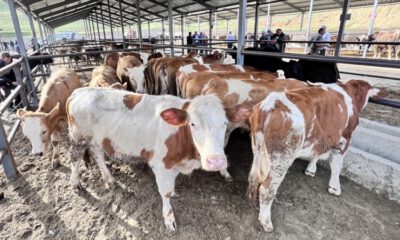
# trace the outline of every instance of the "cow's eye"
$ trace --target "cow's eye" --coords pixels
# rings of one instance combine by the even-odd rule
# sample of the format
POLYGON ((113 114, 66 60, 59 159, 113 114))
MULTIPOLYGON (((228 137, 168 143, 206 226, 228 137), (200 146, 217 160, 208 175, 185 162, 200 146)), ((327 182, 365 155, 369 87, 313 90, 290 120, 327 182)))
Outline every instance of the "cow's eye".
POLYGON ((45 135, 47 132, 47 130, 43 130, 45 131, 42 131, 42 135, 45 135))
POLYGON ((193 127, 195 127, 195 124, 193 123, 189 124, 193 127))

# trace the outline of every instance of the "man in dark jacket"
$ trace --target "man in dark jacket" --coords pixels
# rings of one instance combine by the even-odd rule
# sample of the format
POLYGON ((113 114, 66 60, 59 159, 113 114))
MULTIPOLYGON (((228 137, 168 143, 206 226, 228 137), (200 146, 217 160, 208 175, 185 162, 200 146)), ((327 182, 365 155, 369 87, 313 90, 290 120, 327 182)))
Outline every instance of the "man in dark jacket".
POLYGON ((282 30, 283 29, 277 29, 275 34, 270 38, 273 40, 275 40, 275 44, 274 45, 277 49, 280 52, 284 52, 285 47, 285 43, 286 37, 282 30))
MULTIPOLYGON (((0 87, 4 90, 5 94, 5 98, 7 98, 10 94, 12 90, 16 88, 17 84, 16 78, 13 70, 10 70, 9 72, 0 76, 0 87)), ((0 68, 2 68, 12 63, 12 58, 9 53, 2 53, 1 59, 0 62, 0 68)), ((16 106, 20 105, 21 99, 19 95, 15 98, 15 106, 16 106)))

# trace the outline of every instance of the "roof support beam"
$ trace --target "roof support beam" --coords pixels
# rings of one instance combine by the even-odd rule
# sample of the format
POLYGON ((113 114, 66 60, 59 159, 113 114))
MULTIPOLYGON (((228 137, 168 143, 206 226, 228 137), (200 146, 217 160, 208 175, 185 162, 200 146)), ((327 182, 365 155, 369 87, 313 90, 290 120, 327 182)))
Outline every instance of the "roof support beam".
MULTIPOLYGON (((163 16, 158 14, 154 14, 154 13, 143 8, 140 8, 141 11, 154 15, 160 18, 163 18, 163 16)), ((126 5, 131 7, 136 8, 136 5, 131 4, 125 1, 121 0, 121 4, 122 3, 126 5)))
POLYGON ((92 10, 91 9, 87 10, 86 8, 86 10, 82 10, 77 12, 70 13, 65 15, 55 17, 47 19, 47 20, 44 21, 49 24, 52 22, 57 21, 63 19, 67 19, 74 16, 79 15, 90 14, 88 13, 92 10))
MULTIPOLYGON (((163 3, 155 1, 156 0, 146 0, 150 2, 158 5, 165 8, 166 10, 167 12, 168 10, 168 6, 163 3)), ((184 13, 178 10, 177 11, 177 7, 175 8, 172 9, 172 10, 177 13, 180 14, 184 14, 184 13)), ((191 3, 190 5, 192 5, 191 3)))
POLYGON ((281 1, 282 3, 300 12, 304 12, 303 11, 302 9, 297 7, 291 3, 285 1, 281 1))
MULTIPOLYGON (((78 0, 68 0, 58 3, 50 5, 46 7, 40 8, 32 11, 38 15, 43 12, 44 12, 60 7, 64 6, 68 4, 77 3, 80 1, 78 0)), ((76 6, 78 6, 77 4, 76 6)))
POLYGON ((202 0, 191 0, 194 2, 208 9, 209 10, 216 10, 217 8, 206 3, 206 1, 202 0))
MULTIPOLYGON (((110 12, 113 14, 118 14, 119 16, 119 13, 120 9, 113 6, 110 6, 111 9, 119 11, 117 12, 110 12)), ((134 15, 132 16, 136 17, 136 14, 132 12, 129 12, 125 10, 122 10, 123 13, 125 13, 129 15, 134 15)), ((148 20, 149 20, 148 18, 142 17, 143 19, 148 20)))
POLYGON ((64 14, 67 12, 72 11, 76 12, 77 11, 82 10, 80 9, 85 9, 96 6, 98 3, 98 1, 97 1, 93 3, 84 4, 83 6, 76 7, 75 5, 70 7, 66 8, 56 11, 43 15, 38 15, 43 19, 44 19, 55 16, 55 15, 64 14))

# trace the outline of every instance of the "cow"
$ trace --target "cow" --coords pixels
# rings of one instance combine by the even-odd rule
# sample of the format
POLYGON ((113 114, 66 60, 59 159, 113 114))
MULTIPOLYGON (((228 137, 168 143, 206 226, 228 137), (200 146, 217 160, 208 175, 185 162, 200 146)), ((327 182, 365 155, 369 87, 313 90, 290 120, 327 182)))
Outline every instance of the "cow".
POLYGON ((305 158, 311 160, 304 174, 314 177, 318 160, 331 158, 330 164, 331 170, 328 192, 339 197, 341 193, 339 177, 343 162, 343 158, 348 149, 353 131, 358 124, 361 110, 366 106, 369 97, 381 98, 387 95, 386 91, 371 87, 369 83, 359 80, 351 80, 345 83, 315 85, 304 89, 299 89, 282 92, 271 93, 261 102, 254 107, 250 119, 252 148, 254 157, 249 177, 248 198, 255 200, 258 194, 260 207, 259 220, 264 230, 268 232, 273 230, 271 219, 271 205, 277 193, 278 188, 284 178, 286 173, 296 158, 305 158))
MULTIPOLYGON (((288 62, 283 61, 280 57, 271 56, 251 55, 245 55, 244 60, 244 65, 271 72, 275 72, 282 69, 286 77, 290 78, 294 78, 299 80, 312 82, 314 83, 318 82, 329 83, 336 83, 340 76, 336 63, 315 61, 313 60, 298 60, 300 61, 291 60, 288 62)), ((263 49, 253 48, 246 48, 246 50, 257 51, 264 51, 263 49)), ((236 57, 236 53, 231 53, 234 59, 236 57)))
MULTIPOLYGON (((397 31, 382 31, 376 32, 369 36, 368 35, 368 40, 372 41, 381 42, 398 42, 400 39, 400 30, 395 30, 397 31)), ((380 58, 382 53, 384 49, 387 49, 388 59, 389 60, 391 60, 392 54, 394 51, 396 54, 396 59, 398 59, 396 49, 396 45, 379 44, 375 44, 373 45, 374 53, 374 58, 380 58)))
MULTIPOLYGON (((53 59, 54 58, 46 58, 42 59, 29 59, 30 70, 36 67, 37 65, 42 64, 46 65, 47 64, 52 64, 54 62, 53 59)), ((50 54, 46 52, 39 52, 39 51, 29 56, 46 56, 50 54)))
POLYGON ((117 76, 116 71, 112 67, 104 65, 103 65, 96 67, 92 72, 92 76, 91 81, 90 81, 88 86, 91 87, 109 87, 117 89, 126 89, 128 84, 124 83, 124 84, 120 82, 117 76))
POLYGON ((136 86, 136 92, 141 93, 147 93, 153 95, 159 95, 166 94, 177 95, 176 80, 176 74, 179 68, 184 65, 195 63, 197 63, 197 61, 191 58, 167 57, 159 58, 152 59, 145 65, 129 69, 128 70, 130 81, 133 86, 136 86))
POLYGON ((175 179, 179 173, 190 174, 194 169, 201 168, 207 171, 218 171, 227 167, 227 161, 224 152, 224 136, 226 129, 227 119, 222 105, 219 99, 214 95, 200 96, 192 100, 185 100, 178 97, 167 95, 159 96, 145 95, 119 90, 114 90, 102 88, 83 88, 74 92, 67 102, 69 133, 71 144, 70 150, 71 168, 71 186, 77 190, 82 189, 78 173, 78 165, 83 151, 88 147, 101 171, 103 178, 108 186, 114 184, 114 179, 105 165, 104 153, 113 158, 139 157, 147 161, 154 173, 163 204, 162 209, 165 225, 170 230, 175 230, 176 226, 174 214, 170 202, 170 198, 174 193, 175 179))
MULTIPOLYGON (((264 99, 269 93, 274 92, 307 87, 307 84, 301 81, 292 79, 282 80, 276 80, 276 78, 246 79, 231 78, 230 74, 221 72, 221 76, 217 76, 217 73, 200 72, 192 76, 191 80, 185 81, 185 86, 182 86, 182 97, 190 99, 200 95, 216 94, 222 102, 226 110, 230 120, 228 124, 227 131, 225 135, 225 145, 227 144, 231 134, 235 129, 239 128, 250 131, 250 127, 248 123, 248 116, 253 106, 264 99), (237 112, 238 108, 243 110, 237 112)), ((232 178, 226 169, 219 172, 227 181, 231 181, 232 178)), ((239 74, 233 72, 233 76, 239 74)))
POLYGON ((216 49, 213 53, 205 56, 198 55, 200 56, 194 55, 193 56, 193 51, 188 54, 188 57, 191 57, 195 59, 198 63, 203 64, 218 64, 216 63, 225 64, 234 64, 235 62, 231 55, 230 54, 226 54, 225 51, 224 51, 220 49, 216 49))
POLYGON ((39 104, 39 108, 35 112, 18 109, 16 115, 22 122, 22 129, 25 136, 29 139, 32 146, 32 154, 41 156, 45 153, 50 142, 53 147, 52 164, 53 169, 59 165, 60 161, 60 148, 59 150, 60 133, 62 129, 64 121, 66 120, 66 111, 65 106, 67 99, 75 89, 81 87, 81 83, 78 74, 69 69, 60 68, 52 73, 52 75, 43 87, 39 104))
POLYGON ((106 55, 104 59, 104 63, 103 64, 111 67, 115 70, 117 71, 118 63, 120 56, 120 54, 116 52, 112 53, 110 53, 106 55))
POLYGON ((128 70, 135 67, 142 65, 142 61, 138 58, 136 56, 130 55, 126 55, 128 56, 123 56, 119 59, 116 73, 118 77, 119 80, 123 83, 127 83, 127 90, 130 91, 135 91, 136 87, 135 82, 130 82, 129 77, 128 70))

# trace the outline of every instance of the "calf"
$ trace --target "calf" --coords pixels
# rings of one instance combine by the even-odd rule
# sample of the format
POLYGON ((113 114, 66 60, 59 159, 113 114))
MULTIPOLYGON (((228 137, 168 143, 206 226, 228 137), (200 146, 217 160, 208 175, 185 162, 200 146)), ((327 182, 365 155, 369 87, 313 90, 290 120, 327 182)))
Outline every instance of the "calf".
POLYGON ((78 159, 82 156, 81 152, 88 146, 96 161, 107 184, 113 184, 114 180, 105 164, 103 152, 113 158, 138 157, 146 160, 154 172, 159 192, 162 198, 164 223, 168 229, 175 230, 176 226, 175 219, 170 203, 170 198, 174 193, 175 179, 179 173, 190 174, 194 169, 201 168, 207 171, 216 171, 226 168, 227 163, 224 151, 224 137, 227 121, 222 104, 216 96, 200 96, 192 100, 186 100, 172 96, 158 96, 135 94, 124 91, 95 88, 83 88, 74 92, 68 101, 67 105, 69 129, 69 135, 72 141, 71 150, 71 184, 74 189, 81 189, 78 173, 78 159))
POLYGON ((125 89, 127 88, 127 84, 122 84, 119 80, 116 74, 116 72, 112 67, 104 65, 103 65, 96 67, 92 72, 92 77, 90 82, 89 83, 89 87, 109 87, 117 89, 125 89))
POLYGON ((296 158, 306 158, 311 160, 305 172, 306 175, 314 176, 316 169, 316 164, 319 159, 326 159, 330 157, 331 174, 328 192, 337 196, 341 194, 339 177, 343 162, 343 156, 347 152, 352 134, 359 122, 360 113, 367 103, 369 97, 384 97, 386 93, 381 90, 373 88, 365 81, 352 80, 344 84, 328 84, 278 93, 271 93, 260 103, 256 105, 250 118, 251 130, 251 136, 254 158, 249 177, 249 197, 255 200, 259 191, 260 209, 259 220, 265 231, 273 231, 273 226, 271 220, 271 206, 280 185, 288 169, 296 158))
POLYGON ((81 85, 78 75, 73 70, 67 69, 60 69, 55 71, 54 71, 49 79, 43 87, 38 110, 34 112, 19 109, 16 114, 18 118, 22 120, 22 129, 25 136, 27 136, 31 143, 32 147, 32 154, 37 155, 43 155, 47 150, 50 140, 53 147, 52 164, 52 168, 59 166, 60 157, 59 144, 63 121, 66 119, 66 113, 65 106, 67 99, 75 89, 79 88, 81 85))
POLYGON ((143 93, 147 93, 153 95, 159 95, 166 94, 177 95, 176 80, 176 73, 180 67, 189 64, 196 63, 197 61, 193 59, 189 58, 167 57, 161 58, 156 58, 149 61, 147 65, 143 65, 139 67, 128 69, 130 80, 132 85, 136 85, 136 92, 143 93))
POLYGON ((119 79, 122 83, 127 83, 127 90, 131 91, 135 91, 137 87, 136 86, 136 82, 132 81, 132 83, 129 79, 129 75, 128 70, 135 67, 142 65, 142 63, 140 59, 135 56, 131 55, 126 55, 128 56, 124 56, 119 59, 116 73, 119 79))
MULTIPOLYGON (((251 112, 251 108, 257 103, 263 100, 269 93, 279 91, 284 91, 292 89, 303 88, 307 87, 306 83, 296 80, 279 80, 261 79, 257 80, 253 79, 228 79, 228 76, 217 76, 213 73, 202 72, 195 75, 198 75, 185 83, 187 84, 183 87, 182 96, 186 98, 192 98, 199 95, 215 94, 221 99, 229 117, 229 122, 225 136, 225 145, 227 144, 230 136, 233 131, 238 128, 249 130, 248 118, 251 112)), ((220 172, 223 177, 228 181, 232 180, 232 176, 225 170, 220 172)))

